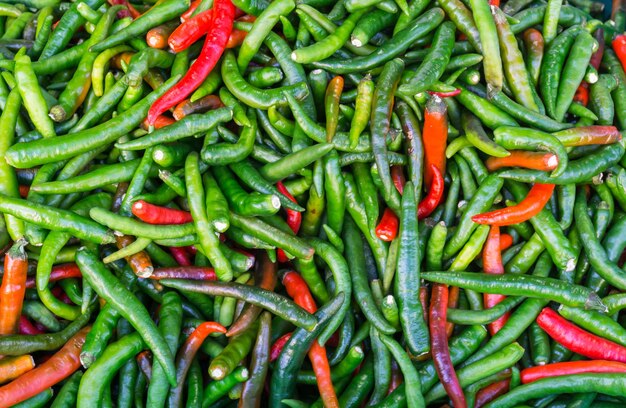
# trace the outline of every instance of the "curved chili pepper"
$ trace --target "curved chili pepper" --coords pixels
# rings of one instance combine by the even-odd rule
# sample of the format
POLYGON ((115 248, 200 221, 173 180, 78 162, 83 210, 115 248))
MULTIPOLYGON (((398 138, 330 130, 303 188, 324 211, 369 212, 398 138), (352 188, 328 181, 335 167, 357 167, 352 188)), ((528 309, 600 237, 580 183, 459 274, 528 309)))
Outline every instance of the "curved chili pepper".
POLYGON ((190 212, 180 210, 176 210, 172 208, 162 207, 155 205, 143 200, 138 200, 133 203, 131 210, 134 216, 140 219, 140 220, 149 224, 163 225, 176 224, 185 224, 189 222, 194 222, 190 212))
POLYGON ((380 221, 376 227, 375 232, 377 237, 384 241, 390 242, 394 240, 397 235, 398 231, 399 224, 399 220, 395 213, 389 208, 386 208, 380 221))
POLYGON ((202 0, 193 0, 190 4, 189 8, 184 12, 181 14, 180 18, 182 22, 184 22, 193 16, 194 13, 198 7, 202 2, 202 0))
POLYGON ((589 99, 589 84, 585 81, 583 81, 578 87, 574 96, 573 101, 579 103, 584 106, 586 107, 588 105, 589 99))
POLYGON ((500 244, 499 248, 501 252, 507 249, 513 245, 513 238, 510 234, 502 233, 500 235, 500 244))
POLYGON ((445 153, 448 131, 447 114, 446 116, 447 109, 446 105, 438 95, 433 95, 429 100, 426 106, 424 117, 423 139, 424 147, 424 166, 425 170, 424 179, 425 184, 429 185, 434 175, 432 168, 433 165, 437 167, 442 174, 445 174, 446 166, 446 158, 445 153))
POLYGON ((7 335, 16 333, 18 329, 18 325, 19 321, 25 294, 28 266, 28 258, 24 248, 27 243, 25 239, 19 239, 11 248, 5 256, 4 265, 4 272, 0 289, 0 335, 7 335))
POLYGON ((419 220, 426 218, 433 212, 442 199, 445 186, 442 173, 436 165, 432 164, 430 166, 430 170, 432 177, 429 191, 427 195, 418 205, 417 215, 419 220))
POLYGON ((434 284, 432 290, 432 295, 429 313, 429 323, 431 343, 431 351, 437 374, 447 393, 453 403, 454 407, 463 408, 467 408, 466 400, 451 359, 448 344, 448 339, 446 329, 446 319, 448 303, 448 286, 441 284, 434 284))
POLYGON ((152 354, 149 350, 145 350, 136 355, 136 361, 139 368, 148 381, 152 381, 152 354))
POLYGON ((270 362, 272 362, 276 360, 280 355, 285 345, 289 340, 291 338, 292 334, 291 332, 285 334, 276 340, 272 345, 270 351, 270 362))
MULTIPOLYGON (((317 340, 315 340, 308 353, 314 371, 316 376, 319 392, 325 407, 339 407, 339 403, 332 383, 330 368, 327 357, 325 347, 320 346, 317 340)), ((286 289, 288 294, 294 299, 294 302, 310 313, 315 313, 317 310, 317 306, 306 283, 298 273, 290 271, 283 276, 282 282, 286 289)))
POLYGON ((204 80, 216 65, 224 50, 232 29, 234 20, 235 10, 231 0, 216 0, 214 3, 211 21, 201 53, 182 79, 162 96, 154 102, 149 111, 147 121, 149 125, 153 125, 158 116, 185 98, 201 85, 204 80))
MULTIPOLYGON (((501 245, 500 230, 498 226, 492 226, 484 246, 483 255, 483 268, 485 273, 496 274, 504 274, 504 267, 502 262, 500 246, 501 245)), ((488 325, 488 330, 493 337, 505 324, 508 320, 510 313, 508 312, 488 325)), ((493 294, 483 294, 485 308, 492 308, 507 297, 503 295, 493 294)))
POLYGON ((472 221, 481 224, 485 224, 501 226, 511 225, 523 222, 528 220, 540 212, 549 200, 555 187, 555 184, 545 184, 535 183, 524 200, 517 205, 498 210, 472 216, 472 221))
POLYGON ((79 355, 86 336, 90 329, 90 325, 82 329, 67 342, 63 348, 53 355, 50 359, 6 385, 0 387, 0 408, 7 408, 36 395, 50 387, 55 385, 72 374, 81 367, 79 355))
POLYGON ((555 340, 570 350, 574 352, 593 359, 600 359, 613 361, 626 362, 626 347, 600 337, 590 333, 569 322, 552 309, 545 307, 537 318, 537 324, 555 340))
POLYGON ((183 387, 188 372, 197 352, 207 337, 213 333, 226 333, 226 328, 215 322, 204 322, 197 326, 180 348, 176 357, 176 372, 177 386, 171 389, 168 401, 170 406, 181 406, 182 401, 183 387))
POLYGON ((545 378, 567 375, 586 373, 626 373, 626 363, 604 360, 591 360, 589 361, 573 361, 556 363, 540 366, 530 367, 525 369, 520 372, 521 381, 525 384, 545 378))
MULTIPOLYGON (((159 129, 170 125, 176 122, 176 120, 164 115, 159 115, 156 119, 153 125, 155 129, 159 129)), ((150 129, 146 118, 141 125, 142 129, 146 130, 150 129)))

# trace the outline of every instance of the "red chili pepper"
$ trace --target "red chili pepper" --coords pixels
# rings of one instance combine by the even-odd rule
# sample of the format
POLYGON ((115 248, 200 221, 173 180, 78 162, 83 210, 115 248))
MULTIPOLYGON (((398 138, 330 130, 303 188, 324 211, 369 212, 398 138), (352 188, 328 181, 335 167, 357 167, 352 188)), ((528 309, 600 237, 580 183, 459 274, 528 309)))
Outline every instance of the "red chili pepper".
POLYGON ((167 267, 155 268, 150 278, 155 280, 166 279, 179 279, 202 280, 208 280, 215 281, 217 278, 213 268, 197 266, 180 266, 178 267, 167 267))
POLYGON ((151 380, 152 372, 152 354, 149 350, 145 350, 136 355, 136 361, 141 371, 149 382, 151 380))
POLYGON ((503 226, 511 225, 523 222, 528 220, 540 212, 551 198, 555 185, 553 184, 545 184, 535 183, 526 197, 517 205, 485 213, 472 216, 473 221, 480 224, 485 224, 503 226))
POLYGON ((389 242, 396 238, 398 231, 399 224, 399 220, 395 213, 390 209, 386 208, 380 221, 375 230, 376 236, 381 240, 389 242))
POLYGON ((547 307, 542 310, 537 319, 538 325, 552 337, 556 341, 572 351, 592 359, 608 360, 613 361, 626 362, 626 347, 595 335, 584 330, 568 321, 551 309, 547 307))
POLYGON ((431 353, 437 374, 455 408, 467 408, 465 397, 451 360, 448 343, 448 338, 446 328, 446 320, 448 304, 448 285, 434 284, 432 290, 429 317, 429 323, 431 343, 431 353))
POLYGON ((589 96, 589 86, 587 82, 583 80, 577 89, 573 99, 574 102, 579 103, 584 106, 588 106, 589 96))
POLYGON ((398 365, 396 361, 392 359, 391 370, 391 381, 390 381, 388 390, 387 395, 388 395, 396 389, 399 385, 403 383, 403 377, 398 365))
POLYGON ((193 264, 190 258, 190 255, 185 248, 181 247, 169 247, 169 250, 172 256, 178 264, 178 265, 183 266, 190 266, 193 264))
POLYGON ((247 31, 234 29, 231 33, 225 47, 226 49, 230 49, 235 48, 241 45, 246 37, 248 33, 247 31))
POLYGON ((594 37, 598 44, 598 48, 592 55, 589 62, 596 70, 600 70, 600 65, 602 60, 605 48, 605 42, 604 31, 601 27, 596 29, 594 33, 594 37))
MULTIPOLYGON (((330 367, 327 356, 325 347, 320 346, 317 340, 315 340, 308 353, 313 369, 315 373, 320 394, 324 407, 339 408, 338 400, 332 383, 330 367)), ((289 271, 283 277, 282 282, 285 287, 288 294, 293 298, 294 302, 310 313, 314 313, 318 310, 307 284, 297 272, 289 271)))
POLYGON ((53 295, 58 299, 64 303, 70 305, 74 304, 64 291, 60 286, 56 286, 51 289, 52 296, 53 295))
POLYGON ((481 408, 498 397, 504 395, 509 391, 510 383, 510 379, 505 379, 489 385, 480 390, 476 395, 475 403, 474 408, 481 408))
MULTIPOLYGON (((164 115, 159 115, 156 120, 154 124, 154 128, 157 129, 164 128, 162 127, 168 126, 176 122, 176 120, 164 115)), ((142 122, 141 126, 143 130, 148 130, 149 126, 146 119, 142 122)))
POLYGON ((40 330, 36 327, 23 315, 21 315, 19 320, 18 327, 18 334, 33 335, 43 334, 46 332, 40 330))
POLYGON ((171 50, 177 53, 184 50, 194 43, 205 34, 206 34, 211 26, 212 14, 212 9, 209 9, 198 14, 186 20, 174 30, 167 40, 171 50))
MULTIPOLYGON (((131 16, 130 11, 127 9, 121 9, 117 14, 117 18, 120 19, 124 18, 129 17, 131 16)), ((112 6, 118 5, 122 5, 125 6, 126 4, 124 0, 108 0, 108 3, 112 6)), ((54 24, 53 28, 55 28, 56 24, 58 24, 59 20, 54 24)))
MULTIPOLYGON (((302 216, 301 212, 296 211, 286 208, 286 222, 292 231, 296 234, 298 233, 301 225, 302 220, 302 216)), ((295 198, 288 190, 280 180, 276 184, 277 189, 291 201, 297 203, 295 198)), ((278 248, 277 253, 278 261, 282 263, 290 261, 286 255, 282 249, 278 248)))
POLYGON ((404 186, 406 182, 406 181, 402 166, 398 165, 393 165, 395 166, 391 166, 391 174, 394 185, 399 193, 402 195, 403 193, 404 186))
POLYGON ((491 6, 498 7, 500 6, 500 0, 489 0, 489 3, 491 6))
POLYGON ((124 0, 123 4, 125 5, 127 9, 130 16, 134 19, 140 18, 139 17, 143 14, 137 10, 128 0, 124 0))
POLYGON ((521 382, 525 384, 536 381, 540 379, 558 376, 588 373, 626 373, 626 364, 619 362, 603 360, 591 360, 589 361, 573 361, 557 363, 523 369, 520 374, 521 382))
POLYGON ((142 221, 151 224, 163 225, 176 224, 183 224, 193 222, 193 219, 190 213, 186 211, 178 210, 154 205, 142 200, 138 200, 133 203, 131 210, 133 214, 142 221))
POLYGON ((443 196, 444 189, 445 187, 443 175, 439 168, 433 164, 431 164, 430 169, 432 176, 430 187, 428 194, 418 205, 417 216, 419 220, 426 218, 433 212, 440 202, 443 196))
POLYGON ((184 22, 191 17, 199 5, 201 4, 202 0, 195 0, 190 3, 190 7, 183 13, 182 13, 180 17, 182 22, 184 22))
POLYGON ((513 242, 513 238, 510 234, 502 233, 500 235, 500 251, 503 251, 507 249, 512 246, 513 242))
MULTIPOLYGON (((504 274, 504 269, 501 256, 500 244, 501 246, 500 230, 498 226, 492 226, 489 233, 487 240, 484 246, 483 255, 483 269, 485 273, 494 274, 504 274)), ((492 323, 488 324, 488 330, 493 337, 505 324, 508 320, 510 313, 508 312, 492 323)), ((506 296, 497 294, 483 294, 485 308, 492 308, 506 298, 506 296)))
POLYGON ((28 265, 28 258, 24 248, 27 243, 25 239, 19 239, 5 255, 4 266, 4 272, 0 289, 0 335, 8 335, 16 333, 17 331, 26 289, 26 285, 28 265))
POLYGON ((558 165, 558 157, 552 153, 532 152, 516 150, 513 150, 509 156, 505 157, 490 157, 486 160, 485 164, 490 173, 503 167, 521 167, 531 169, 546 171, 553 171, 558 165))
POLYGON ((614 51, 621 63, 624 70, 626 71, 626 34, 622 34, 615 37, 612 42, 612 47, 614 51))
POLYGON ((456 89, 453 91, 445 92, 429 91, 426 92, 432 96, 436 95, 441 98, 453 97, 458 95, 462 92, 461 91, 460 89, 456 89))
POLYGON ((611 144, 621 141, 622 136, 619 130, 614 126, 606 126, 592 125, 594 126, 577 127, 575 133, 578 139, 572 140, 568 140, 567 146, 583 146, 588 145, 611 144))
POLYGON ((26 198, 29 192, 30 188, 30 186, 26 185, 19 185, 19 194, 21 198, 26 198))
POLYGON ((36 395, 57 384, 69 376, 81 367, 79 356, 86 336, 91 327, 89 326, 82 329, 75 335, 56 353, 48 360, 37 367, 0 388, 0 408, 7 408, 12 406, 36 395))
POLYGON ((285 345, 289 340, 291 338, 292 334, 291 332, 285 334, 276 340, 271 347, 270 352, 270 362, 274 362, 279 357, 281 352, 285 345))
POLYGON ((428 100, 426 106, 423 132, 424 154, 424 169, 425 167, 424 181, 426 185, 430 185, 434 174, 432 168, 433 165, 437 167, 442 174, 445 174, 446 164, 446 158, 445 153, 448 130, 447 115, 447 106, 439 96, 435 95, 428 100))
MULTIPOLYGON (((82 278, 81 271, 75 263, 67 263, 67 264, 54 265, 50 274, 49 281, 53 282, 69 278, 82 278)), ((26 283, 26 288, 36 288, 35 277, 33 276, 27 278, 26 283)))
POLYGON ((171 88, 152 105, 149 111, 147 120, 150 125, 154 124, 158 116, 185 98, 190 94, 200 85, 215 66, 219 60, 225 48, 225 46, 231 33, 234 20, 235 10, 231 0, 215 0, 212 11, 212 16, 209 27, 201 53, 188 70, 185 76, 175 85, 171 88))

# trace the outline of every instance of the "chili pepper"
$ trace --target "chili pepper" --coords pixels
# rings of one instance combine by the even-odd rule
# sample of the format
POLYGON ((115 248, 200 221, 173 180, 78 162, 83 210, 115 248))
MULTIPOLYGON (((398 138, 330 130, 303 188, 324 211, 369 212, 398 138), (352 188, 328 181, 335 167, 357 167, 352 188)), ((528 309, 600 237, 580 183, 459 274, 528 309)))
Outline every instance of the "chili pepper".
POLYGON ((496 210, 491 212, 472 216, 472 220, 480 224, 488 224, 496 226, 504 226, 519 223, 528 220, 542 210, 552 195, 555 185, 553 184, 542 184, 536 183, 531 189, 525 199, 515 206, 507 207, 506 209, 496 210))
POLYGON ((432 181, 427 195, 418 205, 417 217, 421 220, 429 216, 439 204, 443 196, 444 184, 442 173, 436 165, 431 164, 430 169, 432 176, 432 181))
POLYGON ((165 369, 170 384, 175 385, 175 371, 170 352, 161 334, 157 331, 144 306, 138 301, 136 297, 120 284, 117 279, 108 271, 93 252, 83 248, 77 252, 76 261, 84 276, 98 294, 109 302, 113 302, 122 316, 127 319, 138 329, 160 363, 165 369))
POLYGON ((270 362, 274 362, 280 355, 285 345, 289 340, 291 337, 293 333, 290 332, 285 334, 275 341, 272 345, 270 351, 270 362))
POLYGON ((392 210, 388 208, 386 208, 381 219, 379 223, 376 227, 376 236, 382 240, 390 242, 394 240, 398 232, 398 225, 399 221, 398 218, 392 210))
POLYGON ((26 286, 26 277, 28 266, 28 259, 24 248, 27 243, 25 239, 19 239, 11 248, 5 256, 4 265, 4 272, 0 289, 2 296, 0 303, 0 309, 2 316, 0 320, 0 334, 3 335, 13 334, 17 332, 26 286))
MULTIPOLYGON (((326 131, 326 139, 328 143, 331 143, 335 135, 339 119, 339 104, 344 82, 343 77, 339 76, 335 76, 329 81, 325 96, 325 101, 326 131)), ((344 23, 342 27, 346 24, 344 23)))
POLYGON ((204 45, 201 54, 187 72, 181 81, 159 98, 150 108, 148 115, 148 124, 153 125, 157 117, 171 107, 179 102, 190 94, 199 86, 215 66, 224 49, 232 28, 234 17, 234 7, 231 1, 227 0, 215 2, 212 10, 212 14, 210 22, 211 26, 207 33, 204 45))
POLYGON ((589 373, 620 373, 626 371, 626 364, 614 361, 600 360, 592 360, 590 361, 575 361, 551 364, 527 368, 521 371, 521 379, 523 384, 530 383, 541 379, 567 375, 589 373))
POLYGON ((447 135, 447 129, 446 106, 438 96, 432 96, 425 111, 425 118, 423 134, 424 148, 424 166, 425 168, 424 181, 427 185, 431 184, 433 176, 432 166, 437 167, 441 174, 445 174, 446 165, 445 160, 445 150, 447 135))
POLYGON ((569 349, 585 356, 595 359, 600 359, 623 362, 624 358, 623 354, 625 350, 623 346, 617 344, 583 330, 569 322, 550 309, 545 308, 538 317, 537 322, 549 335, 569 349))
POLYGON ((182 401, 183 384, 185 379, 196 354, 206 337, 213 333, 225 333, 226 329, 217 323, 213 322, 205 322, 198 326, 181 347, 176 358, 176 364, 177 370, 176 372, 178 385, 171 390, 168 401, 171 406, 179 406, 182 401))
MULTIPOLYGON (((315 341, 308 353, 316 375, 318 387, 320 394, 325 406, 333 407, 338 407, 338 401, 332 383, 330 373, 330 368, 326 354, 326 350, 315 341)), ((293 298, 295 303, 302 307, 310 313, 316 313, 317 307, 305 282, 299 275, 294 272, 289 272, 282 276, 282 282, 286 289, 288 294, 293 298)))
POLYGON ((69 376, 80 367, 79 355, 81 347, 84 342, 85 337, 89 330, 88 327, 81 330, 70 339, 67 344, 52 357, 44 363, 24 374, 17 379, 4 386, 0 387, 0 395, 2 395, 3 407, 9 407, 36 395, 61 381, 69 376))
POLYGON ((613 40, 611 45, 613 50, 620 61, 624 70, 626 71, 626 35, 617 35, 613 40))

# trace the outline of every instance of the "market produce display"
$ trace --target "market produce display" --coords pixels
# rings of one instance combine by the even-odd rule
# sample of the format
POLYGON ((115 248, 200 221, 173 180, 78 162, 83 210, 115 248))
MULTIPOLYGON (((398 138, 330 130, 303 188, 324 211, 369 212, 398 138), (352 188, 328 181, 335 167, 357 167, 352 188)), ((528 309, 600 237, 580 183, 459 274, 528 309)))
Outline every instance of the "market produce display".
POLYGON ((0 272, 0 407, 191 407, 290 408, 433 407, 626 407, 626 266, 626 1, 616 0, 611 5, 587 0, 394 0, 74 0, 6 0, 0 6, 0 253, 5 261, 0 272))

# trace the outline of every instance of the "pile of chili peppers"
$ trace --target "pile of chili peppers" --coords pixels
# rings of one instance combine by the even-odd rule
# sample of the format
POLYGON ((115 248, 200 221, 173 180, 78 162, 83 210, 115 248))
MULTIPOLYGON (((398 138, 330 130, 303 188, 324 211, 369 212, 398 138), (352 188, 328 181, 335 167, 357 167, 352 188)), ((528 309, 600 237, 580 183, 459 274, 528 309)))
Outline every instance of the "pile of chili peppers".
POLYGON ((593 0, 368 0, 132 0, 9 0, 0 3, 0 240, 0 407, 350 407, 622 407, 626 405, 626 294, 626 32, 626 2, 615 0, 609 8, 593 0))

